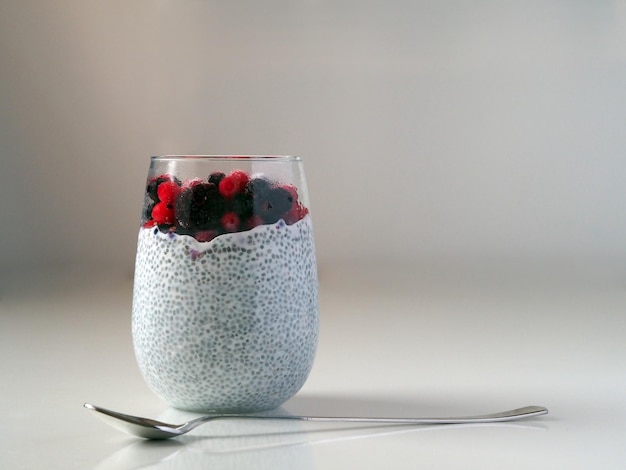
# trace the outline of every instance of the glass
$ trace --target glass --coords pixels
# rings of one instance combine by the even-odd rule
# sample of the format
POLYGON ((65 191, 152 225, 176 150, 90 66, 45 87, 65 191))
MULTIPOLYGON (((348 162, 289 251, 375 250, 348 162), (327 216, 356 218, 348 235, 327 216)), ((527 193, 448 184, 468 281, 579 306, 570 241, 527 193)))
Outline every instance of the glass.
POLYGON ((317 271, 308 193, 301 158, 288 156, 158 156, 151 159, 138 238, 132 309, 132 333, 136 359, 144 378, 152 390, 172 406, 185 410, 230 412, 259 411, 275 408, 297 393, 309 375, 315 355, 319 331, 317 271))

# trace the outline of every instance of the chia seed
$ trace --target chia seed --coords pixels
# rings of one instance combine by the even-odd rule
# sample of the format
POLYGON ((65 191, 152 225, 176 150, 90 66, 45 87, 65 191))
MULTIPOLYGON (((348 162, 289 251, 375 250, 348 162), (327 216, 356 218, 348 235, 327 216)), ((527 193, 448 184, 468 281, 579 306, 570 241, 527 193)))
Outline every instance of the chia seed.
POLYGON ((139 229, 132 314, 132 331, 136 358, 144 378, 153 391, 174 407, 197 411, 257 411, 275 408, 290 398, 302 387, 312 367, 319 333, 318 314, 318 284, 311 219, 307 216, 293 225, 278 223, 258 226, 249 231, 221 235, 208 242, 200 242, 189 236, 162 232, 152 229, 139 229))

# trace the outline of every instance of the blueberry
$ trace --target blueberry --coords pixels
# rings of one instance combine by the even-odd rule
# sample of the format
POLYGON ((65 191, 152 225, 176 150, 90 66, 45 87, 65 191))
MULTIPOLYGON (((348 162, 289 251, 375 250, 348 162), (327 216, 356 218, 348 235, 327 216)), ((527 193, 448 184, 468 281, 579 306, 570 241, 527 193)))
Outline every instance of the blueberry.
POLYGON ((293 204, 293 195, 287 190, 280 187, 270 189, 265 198, 255 199, 255 213, 259 215, 266 223, 274 223, 284 216, 291 208, 293 204))
POLYGON ((261 198, 266 198, 267 195, 271 188, 271 183, 266 178, 257 177, 249 180, 246 186, 245 192, 254 197, 261 198))

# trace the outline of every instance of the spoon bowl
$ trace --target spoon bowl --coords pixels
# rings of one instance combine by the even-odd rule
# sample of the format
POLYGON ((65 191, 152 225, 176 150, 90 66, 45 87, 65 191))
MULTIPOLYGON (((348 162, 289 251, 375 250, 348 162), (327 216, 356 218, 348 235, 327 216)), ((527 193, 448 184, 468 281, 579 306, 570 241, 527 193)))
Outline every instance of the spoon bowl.
POLYGON ((540 406, 528 406, 512 410, 482 415, 459 417, 389 418, 367 417, 311 416, 252 414, 216 414, 204 416, 179 424, 172 424, 150 419, 126 414, 100 407, 86 402, 84 407, 96 414, 99 418, 116 429, 134 436, 155 440, 162 440, 183 435, 201 425, 218 419, 293 420, 316 422, 337 422, 389 424, 424 425, 447 424, 488 423, 512 421, 548 414, 547 408, 540 406))

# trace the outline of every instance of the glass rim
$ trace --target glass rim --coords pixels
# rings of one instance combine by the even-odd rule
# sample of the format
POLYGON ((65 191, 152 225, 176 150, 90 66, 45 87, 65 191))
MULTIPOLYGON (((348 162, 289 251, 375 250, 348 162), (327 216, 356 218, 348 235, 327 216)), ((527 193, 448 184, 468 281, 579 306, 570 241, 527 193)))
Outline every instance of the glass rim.
POLYGON ((293 155, 177 155, 171 154, 173 155, 155 155, 151 156, 151 160, 156 161, 172 161, 195 160, 226 161, 240 160, 249 161, 261 161, 268 162, 272 161, 279 162, 292 162, 301 161, 301 158, 293 155))

